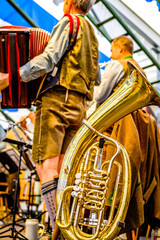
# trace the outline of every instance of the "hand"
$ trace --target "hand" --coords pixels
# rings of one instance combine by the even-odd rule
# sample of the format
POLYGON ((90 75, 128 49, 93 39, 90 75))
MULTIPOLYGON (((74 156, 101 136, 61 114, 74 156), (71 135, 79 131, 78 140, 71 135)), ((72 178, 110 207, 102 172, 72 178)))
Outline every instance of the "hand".
POLYGON ((21 117, 19 121, 20 121, 20 123, 21 127, 26 128, 27 128, 27 124, 26 120, 22 120, 25 118, 23 117, 21 117))
POLYGON ((0 71, 0 91, 4 89, 9 86, 9 74, 7 73, 1 73, 0 71))
POLYGON ((35 119, 35 113, 36 112, 32 111, 28 114, 28 119, 29 117, 31 121, 34 125, 35 119))

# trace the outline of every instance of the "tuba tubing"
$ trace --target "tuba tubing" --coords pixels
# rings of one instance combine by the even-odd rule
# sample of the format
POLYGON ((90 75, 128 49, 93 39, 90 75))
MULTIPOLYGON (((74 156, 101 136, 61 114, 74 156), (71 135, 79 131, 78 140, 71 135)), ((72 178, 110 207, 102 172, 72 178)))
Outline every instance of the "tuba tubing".
POLYGON ((95 237, 91 235, 83 233, 78 229, 78 233, 75 233, 75 228, 74 224, 68 223, 68 218, 70 211, 70 204, 69 197, 67 197, 71 191, 73 186, 77 168, 80 164, 82 156, 90 146, 92 142, 96 135, 102 135, 102 132, 106 130, 110 126, 117 121, 132 112, 138 109, 148 105, 156 105, 160 107, 160 99, 158 95, 146 78, 134 64, 128 61, 129 73, 124 82, 111 96, 100 105, 97 109, 82 126, 78 131, 72 140, 65 154, 59 177, 56 200, 58 209, 57 214, 56 222, 66 239, 86 239, 90 240, 95 239, 113 239, 118 233, 120 229, 117 225, 119 222, 124 221, 126 213, 128 208, 123 206, 125 205, 128 206, 129 202, 128 198, 131 185, 131 175, 130 164, 126 150, 120 144, 120 147, 125 158, 125 163, 127 167, 125 169, 126 179, 125 188, 124 193, 126 191, 125 196, 126 198, 122 200, 123 210, 119 215, 119 220, 116 220, 110 228, 106 231, 98 232, 95 237))

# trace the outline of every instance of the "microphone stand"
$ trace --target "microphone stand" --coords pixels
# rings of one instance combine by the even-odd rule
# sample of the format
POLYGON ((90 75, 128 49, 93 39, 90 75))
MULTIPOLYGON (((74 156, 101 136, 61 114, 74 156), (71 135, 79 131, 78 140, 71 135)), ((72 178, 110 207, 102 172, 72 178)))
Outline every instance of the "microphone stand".
MULTIPOLYGON (((22 158, 22 154, 28 150, 28 148, 32 148, 32 146, 23 142, 22 142, 7 138, 6 138, 2 140, 5 142, 8 142, 14 144, 16 144, 18 147, 19 153, 20 153, 18 169, 16 184, 15 196, 14 203, 13 220, 12 227, 7 230, 0 233, 0 235, 1 235, 9 231, 11 231, 11 235, 0 236, 0 238, 4 238, 8 237, 13 239, 16 240, 17 238, 21 240, 30 240, 28 239, 18 231, 16 230, 15 225, 17 225, 24 228, 23 226, 16 224, 15 217, 16 215, 17 199, 19 184, 19 177, 21 164, 22 158), (25 146, 26 148, 23 147, 25 146), (21 236, 18 236, 19 235, 21 236)), ((3 228, 4 228, 3 226, 0 230, 3 228)), ((5 228, 7 226, 6 224, 5 228)))

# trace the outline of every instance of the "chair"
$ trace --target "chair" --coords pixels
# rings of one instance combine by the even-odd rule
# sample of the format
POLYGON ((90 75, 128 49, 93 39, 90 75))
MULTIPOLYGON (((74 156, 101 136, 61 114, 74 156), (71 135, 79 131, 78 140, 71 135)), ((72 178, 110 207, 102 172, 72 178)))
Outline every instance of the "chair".
MULTIPOLYGON (((40 203, 40 194, 36 194, 35 187, 35 180, 32 180, 31 184, 30 181, 25 179, 20 179, 20 193, 19 202, 21 203, 25 203, 27 208, 28 214, 32 214, 33 208, 32 210, 33 205, 36 209, 36 211, 38 211, 38 207, 40 203)), ((22 211, 22 208, 21 209, 22 211)))
POLYGON ((0 182, 0 190, 1 188, 0 193, 0 217, 1 219, 9 215, 10 211, 10 209, 8 207, 8 200, 9 192, 8 183, 4 182, 0 182))

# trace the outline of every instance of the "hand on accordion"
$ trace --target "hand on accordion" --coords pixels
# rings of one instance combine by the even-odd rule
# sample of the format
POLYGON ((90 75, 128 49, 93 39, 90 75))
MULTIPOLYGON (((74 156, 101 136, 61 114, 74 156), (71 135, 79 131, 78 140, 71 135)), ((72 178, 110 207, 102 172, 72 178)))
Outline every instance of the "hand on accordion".
POLYGON ((7 73, 1 73, 0 71, 0 91, 4 89, 9 86, 9 74, 7 73))

